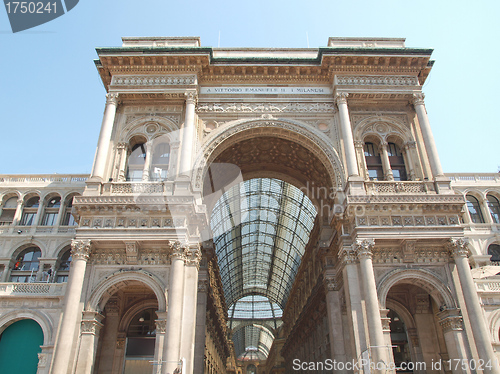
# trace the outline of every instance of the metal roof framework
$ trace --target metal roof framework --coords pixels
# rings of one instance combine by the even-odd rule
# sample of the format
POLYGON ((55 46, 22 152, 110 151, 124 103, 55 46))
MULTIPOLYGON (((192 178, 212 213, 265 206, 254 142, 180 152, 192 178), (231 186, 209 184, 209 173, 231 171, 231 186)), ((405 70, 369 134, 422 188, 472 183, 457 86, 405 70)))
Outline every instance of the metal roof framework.
POLYGON ((255 357, 267 357, 290 292, 309 238, 317 212, 313 204, 305 194, 296 187, 279 179, 258 178, 245 181, 230 189, 217 201, 212 212, 211 223, 226 303, 229 305, 230 327, 234 330, 233 337, 237 356, 245 357, 245 352, 252 352, 255 348, 259 353, 249 355, 255 357))

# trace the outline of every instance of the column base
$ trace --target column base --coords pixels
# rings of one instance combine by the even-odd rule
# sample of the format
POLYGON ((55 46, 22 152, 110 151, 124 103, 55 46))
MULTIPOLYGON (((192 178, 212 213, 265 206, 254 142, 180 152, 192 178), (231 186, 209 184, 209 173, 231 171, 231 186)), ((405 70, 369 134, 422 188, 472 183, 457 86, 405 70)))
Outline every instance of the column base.
POLYGON ((364 185, 365 179, 359 176, 350 176, 346 185, 345 191, 346 195, 366 195, 366 193, 364 185))

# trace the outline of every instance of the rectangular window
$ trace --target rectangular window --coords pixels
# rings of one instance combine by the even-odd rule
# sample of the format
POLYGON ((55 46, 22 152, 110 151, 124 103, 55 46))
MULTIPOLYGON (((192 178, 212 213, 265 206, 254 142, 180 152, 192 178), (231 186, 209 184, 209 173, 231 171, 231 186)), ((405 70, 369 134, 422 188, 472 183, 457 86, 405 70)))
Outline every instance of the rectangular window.
POLYGON ((71 212, 67 212, 63 223, 64 226, 77 226, 77 224, 71 212))

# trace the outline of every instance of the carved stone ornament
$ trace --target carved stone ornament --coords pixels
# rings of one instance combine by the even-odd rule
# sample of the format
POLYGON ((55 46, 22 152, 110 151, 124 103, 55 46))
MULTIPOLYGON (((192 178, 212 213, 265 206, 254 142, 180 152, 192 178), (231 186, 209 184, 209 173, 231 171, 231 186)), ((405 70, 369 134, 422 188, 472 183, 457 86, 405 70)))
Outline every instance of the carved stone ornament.
POLYGON ((89 257, 92 247, 91 241, 90 239, 84 240, 77 240, 73 239, 71 243, 71 253, 73 261, 80 259, 87 261, 89 257))
POLYGON ((325 291, 334 291, 339 289, 338 284, 333 276, 326 276, 324 280, 325 291))
POLYGON ((159 333, 165 333, 166 331, 166 320, 157 320, 155 321, 156 327, 156 332, 159 333))
POLYGON ((126 250, 127 262, 131 264, 136 264, 137 262, 138 250, 138 246, 137 242, 133 241, 134 242, 125 242, 126 250))
POLYGON ((356 251, 358 258, 371 258, 373 253, 372 253, 375 243, 373 239, 366 239, 362 240, 356 240, 356 241, 353 245, 355 251, 356 251))
POLYGON ((349 95, 348 93, 344 92, 339 92, 341 93, 337 93, 335 98, 336 100, 337 105, 346 104, 347 104, 347 98, 349 95))
POLYGON ((106 102, 107 105, 111 104, 117 106, 119 102, 119 94, 117 93, 110 93, 106 94, 106 96, 107 99, 106 102))
POLYGON ((413 94, 412 103, 414 105, 424 105, 424 100, 425 96, 424 93, 415 93, 413 94))
POLYGON ((448 242, 448 248, 450 252, 453 257, 468 257, 469 253, 468 244, 468 239, 464 238, 450 238, 448 242))
POLYGON ((125 348, 125 344, 126 340, 125 338, 118 338, 116 342, 116 348, 119 349, 123 349, 125 348))
POLYGON ((208 291, 209 285, 209 281, 207 280, 199 280, 198 283, 198 292, 201 292, 206 293, 208 291))
POLYGON ((413 76, 336 76, 336 83, 339 85, 357 85, 378 86, 376 85, 385 86, 389 85, 396 86, 418 86, 418 78, 413 76))
POLYGON ((181 259, 185 262, 186 265, 199 267, 200 262, 202 258, 202 252, 199 244, 191 245, 186 244, 182 244, 177 241, 172 245, 171 256, 172 259, 176 258, 181 259))

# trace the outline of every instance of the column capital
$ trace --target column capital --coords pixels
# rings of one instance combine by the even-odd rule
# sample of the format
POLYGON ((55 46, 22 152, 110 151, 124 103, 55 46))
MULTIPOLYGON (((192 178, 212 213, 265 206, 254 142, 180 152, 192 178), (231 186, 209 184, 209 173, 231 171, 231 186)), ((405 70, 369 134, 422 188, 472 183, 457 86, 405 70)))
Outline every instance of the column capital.
POLYGON ((84 334, 98 335, 100 330, 104 326, 101 322, 105 317, 97 312, 88 313, 90 312, 84 312, 84 318, 81 323, 81 333, 84 334))
POLYGON ((444 333, 451 331, 459 331, 463 330, 463 318, 460 314, 460 309, 446 309, 446 310, 439 312, 437 315, 439 319, 439 323, 444 333))
POLYGON ((468 239, 464 238, 451 238, 448 240, 447 247, 451 254, 454 258, 463 257, 467 258, 469 254, 468 243, 469 245, 468 239))
POLYGON ((375 241, 372 239, 363 239, 365 240, 357 239, 353 245, 354 251, 356 252, 359 259, 370 258, 372 257, 372 251, 375 244, 375 241))
POLYGON ((343 264, 352 264, 356 263, 357 258, 356 255, 356 251, 351 247, 344 247, 339 253, 339 258, 343 264))
POLYGON ((411 103, 416 106, 417 105, 424 105, 424 101, 425 95, 424 93, 414 93, 412 96, 411 103))
POLYGON ((117 144, 117 149, 121 149, 122 150, 127 148, 128 146, 129 145, 125 142, 121 142, 117 144))
POLYGON ((338 92, 337 94, 336 92, 335 98, 337 105, 343 104, 347 104, 347 98, 349 95, 348 93, 344 92, 338 92))
POLYGON ((406 150, 409 149, 415 149, 416 147, 416 142, 414 141, 406 141, 408 142, 404 143, 404 147, 406 150))
POLYGON ((363 142, 365 141, 354 141, 354 144, 355 148, 363 148, 365 143, 363 142))
POLYGON ((166 332, 166 328, 167 320, 163 319, 159 319, 161 320, 155 320, 156 328, 156 332, 159 333, 164 333, 166 332))
POLYGON ((80 259, 87 261, 89 257, 90 253, 92 249, 92 244, 90 239, 84 240, 79 240, 73 239, 71 243, 71 255, 73 260, 80 259))
POLYGON ((202 252, 199 244, 190 245, 186 243, 183 244, 177 241, 172 245, 171 258, 175 258, 183 260, 187 266, 196 266, 198 269, 202 258, 202 252))
POLYGON ((117 106, 119 102, 119 94, 117 93, 107 93, 106 96, 106 105, 111 104, 117 106))
POLYGON ((198 94, 197 96, 197 94, 196 90, 187 90, 185 93, 186 99, 186 103, 189 104, 196 104, 198 94))

